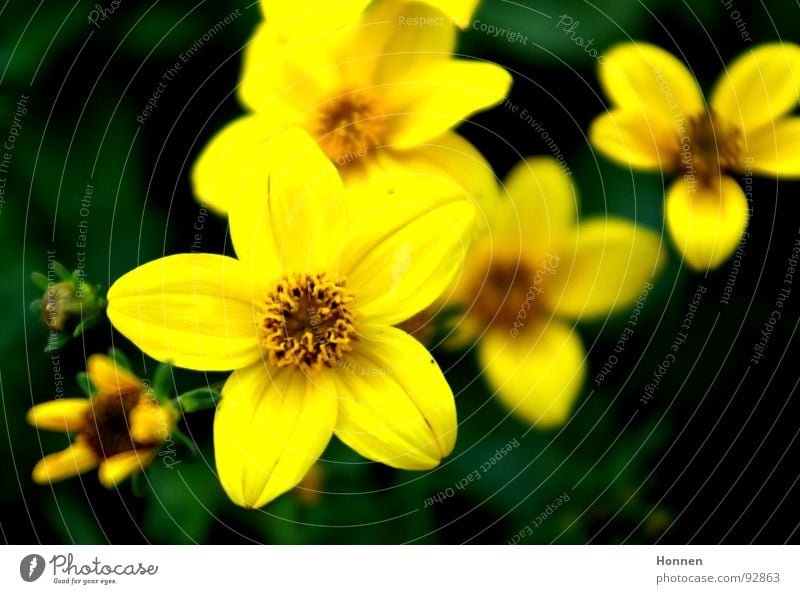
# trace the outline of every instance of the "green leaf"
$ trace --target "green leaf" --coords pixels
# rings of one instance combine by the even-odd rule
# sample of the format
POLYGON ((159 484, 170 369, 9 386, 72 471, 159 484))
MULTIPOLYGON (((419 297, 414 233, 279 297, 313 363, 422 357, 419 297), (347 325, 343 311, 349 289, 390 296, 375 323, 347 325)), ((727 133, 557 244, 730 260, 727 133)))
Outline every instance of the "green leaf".
POLYGON ((95 390, 94 386, 92 382, 88 373, 84 371, 76 373, 76 381, 79 386, 86 396, 90 397, 94 394, 95 390))
POLYGON ((130 372, 132 369, 131 363, 127 356, 119 349, 112 347, 107 351, 108 356, 112 359, 119 365, 130 372))
POLYGON ((199 455, 199 451, 196 444, 187 436, 177 428, 174 428, 171 434, 174 438, 181 450, 187 453, 193 462, 199 455))
POLYGON ((153 375, 152 387, 153 391, 160 400, 169 400, 173 392, 174 384, 172 366, 168 363, 160 363, 157 367, 153 375))
POLYGON ((60 350, 63 346, 67 344, 71 338, 68 334, 58 333, 51 333, 48 338, 47 344, 44 349, 44 353, 51 353, 60 350))
POLYGON ((215 408, 221 396, 219 392, 210 388, 199 388, 180 395, 178 398, 178 403, 183 412, 190 413, 215 408))
POLYGON ((46 276, 38 272, 34 272, 31 276, 32 280, 36 286, 43 290, 47 290, 49 286, 49 282, 46 276))
POLYGON ((53 268, 56 275, 60 280, 65 281, 69 281, 74 280, 73 273, 67 270, 62 264, 57 261, 53 261, 53 268))
POLYGON ((81 335, 85 331, 91 328, 96 324, 97 320, 97 316, 92 316, 82 320, 76 327, 72 333, 72 337, 77 337, 81 335))

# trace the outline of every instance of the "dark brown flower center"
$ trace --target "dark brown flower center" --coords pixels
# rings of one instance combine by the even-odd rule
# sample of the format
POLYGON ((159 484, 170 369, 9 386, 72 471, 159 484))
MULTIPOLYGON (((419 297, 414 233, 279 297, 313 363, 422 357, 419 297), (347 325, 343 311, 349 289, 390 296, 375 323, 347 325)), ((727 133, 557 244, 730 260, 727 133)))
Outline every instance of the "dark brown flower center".
POLYGON ((554 274, 558 261, 557 256, 551 256, 538 267, 533 266, 528 262, 509 257, 498 257, 495 253, 484 277, 476 278, 474 287, 470 293, 476 297, 472 306, 471 314, 479 318, 485 326, 491 326, 519 331, 531 318, 544 292, 548 277, 554 274))
POLYGON ((91 406, 86 416, 84 429, 80 433, 80 438, 91 447, 100 458, 105 459, 120 453, 141 448, 149 447, 154 444, 136 443, 130 436, 130 420, 131 412, 140 402, 143 397, 139 391, 119 394, 115 393, 98 394, 92 401, 91 406))
POLYGON ((730 125, 710 112, 697 116, 690 117, 687 122, 685 135, 681 139, 681 148, 678 166, 689 183, 695 182, 709 185, 726 171, 736 168, 740 161, 743 147, 743 137, 741 131, 735 126, 730 125))
POLYGON ((329 158, 338 166, 344 166, 357 161, 366 155, 370 150, 384 143, 386 128, 383 109, 379 100, 372 91, 365 90, 344 92, 323 104, 317 114, 313 132, 320 146, 329 158))
POLYGON ((261 334, 261 345, 267 352, 270 363, 278 367, 296 365, 305 370, 317 370, 325 366, 330 367, 337 362, 348 352, 352 350, 351 342, 357 339, 354 326, 355 314, 348 306, 353 297, 345 289, 345 281, 330 281, 324 273, 319 275, 298 274, 286 276, 281 279, 265 301, 261 334))

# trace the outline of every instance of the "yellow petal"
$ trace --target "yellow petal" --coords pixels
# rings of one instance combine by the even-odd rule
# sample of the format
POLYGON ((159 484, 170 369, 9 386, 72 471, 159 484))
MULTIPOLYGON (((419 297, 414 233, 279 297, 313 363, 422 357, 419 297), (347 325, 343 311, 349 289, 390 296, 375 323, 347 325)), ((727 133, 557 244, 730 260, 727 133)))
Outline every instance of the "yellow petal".
POLYGON ((710 105, 714 112, 746 132, 753 131, 760 126, 789 112, 797 106, 800 95, 800 47, 794 44, 777 42, 761 45, 735 59, 719 79, 711 95, 710 105))
POLYGON ((582 342, 576 330, 555 319, 547 320, 542 317, 531 321, 518 336, 512 337, 507 330, 491 329, 478 344, 479 364, 486 380, 500 401, 523 420, 539 428, 549 428, 558 427, 566 421, 580 392, 585 376, 585 357, 582 342))
MULTIPOLYGON (((370 80, 377 86, 391 84, 398 73, 437 59, 448 58, 456 49, 456 30, 451 21, 431 6, 415 2, 374 2, 362 19, 357 30, 353 31, 347 45, 345 60, 355 60, 354 66, 361 70, 364 80, 370 80)), ((391 88, 387 88, 388 95, 394 92, 391 88)))
POLYGON ((240 101, 250 110, 280 121, 287 122, 311 111, 343 82, 343 71, 346 65, 340 60, 342 40, 345 33, 329 34, 319 37, 305 37, 292 40, 284 36, 279 29, 262 23, 256 30, 245 50, 241 80, 238 88, 240 101))
POLYGON ((129 416, 130 436, 132 440, 140 444, 160 444, 168 439, 174 428, 177 419, 174 410, 168 405, 159 405, 150 399, 138 403, 130 412, 129 416))
POLYGON ((800 176, 800 117, 778 119, 773 125, 763 126, 756 131, 747 135, 746 155, 753 160, 742 164, 740 169, 744 172, 750 171, 758 174, 785 177, 795 177, 800 176))
POLYGON ((295 42, 299 40, 318 37, 339 27, 355 22, 371 0, 307 0, 301 3, 289 2, 282 0, 260 0, 262 13, 267 24, 279 30, 282 36, 295 42))
POLYGON ((738 183, 730 177, 722 176, 718 187, 708 187, 698 184, 692 188, 684 179, 676 181, 668 192, 666 203, 666 222, 672 238, 677 248, 683 255, 687 264, 695 270, 702 271, 718 267, 734 252, 746 228, 749 216, 749 207, 747 199, 738 183))
POLYGON ((327 270, 337 258, 339 244, 347 219, 343 194, 343 186, 337 170, 310 136, 300 128, 291 128, 277 135, 270 143, 270 159, 263 178, 263 192, 249 192, 238 197, 230 212, 231 237, 238 256, 249 265, 251 274, 266 276, 274 273, 278 267, 299 272, 327 270))
POLYGON ((142 390, 143 386, 140 379, 112 358, 101 354, 94 354, 87 359, 87 370, 91 381, 94 387, 101 392, 114 394, 137 392, 142 390))
POLYGON ((364 322, 378 322, 391 325, 404 321, 431 304, 448 286, 460 268, 472 237, 475 213, 475 208, 466 198, 449 196, 429 207, 426 195, 421 204, 419 195, 404 195, 398 193, 393 202, 377 205, 361 214, 352 224, 345 238, 338 266, 338 275, 347 277, 347 285, 355 297, 352 305, 364 322))
POLYGON ((555 252, 558 262, 554 275, 547 278, 542 297, 543 303, 558 314, 573 317, 604 316, 616 309, 629 306, 639 296, 645 284, 651 282, 659 272, 665 257, 659 234, 625 220, 596 218, 588 220, 580 225, 572 238, 565 238, 555 252))
POLYGON ((336 434, 342 441, 366 458, 398 468, 413 470, 429 469, 437 465, 442 458, 450 454, 455 444, 457 429, 456 411, 453 395, 440 369, 428 350, 406 333, 394 327, 369 325, 360 328, 360 338, 355 350, 342 359, 334 375, 339 399, 339 412, 336 434))
POLYGON ((606 53, 604 61, 599 65, 600 81, 606 94, 614 106, 638 115, 660 120, 663 126, 675 129, 685 118, 705 112, 704 101, 697 82, 683 63, 666 50, 648 43, 634 42, 619 44, 606 53))
POLYGON ((429 4, 437 8, 455 21, 462 29, 467 27, 480 0, 424 0, 429 4))
POLYGON ((201 153, 192 170, 191 179, 195 196, 204 205, 220 214, 227 214, 236 196, 253 191, 259 191, 259 182, 263 188, 266 166, 269 162, 268 142, 280 127, 281 122, 266 116, 251 115, 239 118, 227 125, 212 138, 201 153))
MULTIPOLYGON (((362 190, 365 196, 370 192, 384 196, 389 200, 394 200, 393 196, 404 183, 415 188, 420 195, 434 197, 448 190, 426 188, 429 182, 438 185, 440 181, 451 185, 450 194, 462 193, 469 196, 478 209, 476 232, 486 231, 486 224, 498 203, 498 185, 491 166, 476 148, 461 136, 453 132, 447 132, 428 143, 405 150, 379 150, 365 163, 366 177, 360 175, 356 168, 343 169, 343 178, 348 187, 359 183, 371 185, 369 190, 362 190)), ((372 202, 378 201, 373 194, 372 202)))
POLYGON ((527 250, 541 251, 558 238, 575 228, 577 213, 577 193, 571 179, 555 159, 551 157, 529 157, 516 165, 505 179, 506 200, 501 201, 491 225, 493 241, 527 250))
POLYGON ((448 59, 430 59, 416 67, 396 73, 391 82, 390 92, 387 96, 389 113, 393 115, 389 120, 388 143, 396 148, 409 147, 424 143, 440 135, 475 113, 489 108, 500 102, 507 94, 512 82, 510 74, 500 66, 485 62, 448 59))
POLYGON ((52 431, 79 431, 84 425, 86 414, 90 406, 90 400, 86 398, 63 398, 38 404, 29 410, 26 418, 28 423, 40 429, 52 431))
POLYGON ((63 451, 48 455, 41 459, 35 466, 32 473, 33 481, 40 485, 60 481, 83 473, 92 469, 97 466, 98 460, 94 451, 81 441, 76 441, 63 451))
POLYGON ((607 157, 621 164, 641 169, 668 171, 673 170, 679 150, 679 144, 673 131, 665 125, 662 118, 653 117, 648 118, 646 114, 616 109, 599 116, 591 123, 589 134, 592 145, 607 157))
POLYGON ((307 375, 293 366, 269 371, 259 363, 233 373, 224 386, 222 399, 216 413, 214 424, 214 439, 217 470, 224 489, 234 503, 243 507, 256 508, 260 507, 297 485, 327 446, 336 422, 336 393, 327 373, 307 375))
POLYGON ((206 254, 182 254, 167 257, 142 265, 117 280, 108 291, 108 317, 116 328, 148 355, 160 361, 170 361, 177 366, 200 370, 228 370, 245 366, 260 358, 256 324, 254 301, 264 296, 255 292, 240 262, 228 257, 206 254))
POLYGON ((110 489, 114 487, 131 476, 147 468, 154 461, 158 451, 154 448, 143 449, 126 451, 112 456, 101 462, 98 472, 98 477, 101 484, 105 487, 110 489))

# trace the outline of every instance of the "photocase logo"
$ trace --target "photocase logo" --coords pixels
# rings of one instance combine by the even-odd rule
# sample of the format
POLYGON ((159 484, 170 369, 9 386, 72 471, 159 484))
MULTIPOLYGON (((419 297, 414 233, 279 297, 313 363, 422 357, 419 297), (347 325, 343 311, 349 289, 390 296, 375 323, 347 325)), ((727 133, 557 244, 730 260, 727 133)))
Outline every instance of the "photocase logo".
POLYGON ((37 554, 32 554, 24 557, 20 564, 20 574, 23 580, 27 582, 33 582, 40 578, 45 569, 45 561, 43 557, 37 554))

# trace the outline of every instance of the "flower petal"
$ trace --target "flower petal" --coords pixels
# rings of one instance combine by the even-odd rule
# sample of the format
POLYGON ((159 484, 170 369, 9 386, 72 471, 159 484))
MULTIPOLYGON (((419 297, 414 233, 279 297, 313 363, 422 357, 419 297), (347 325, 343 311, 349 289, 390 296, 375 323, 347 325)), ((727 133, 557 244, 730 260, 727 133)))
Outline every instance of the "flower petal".
POLYGON ((235 504, 251 508, 260 507, 297 485, 326 448, 336 423, 337 405, 335 390, 327 374, 322 372, 309 377, 294 367, 268 370, 261 362, 248 368, 234 372, 224 386, 222 399, 216 413, 214 424, 214 439, 217 470, 224 489, 235 504))
POLYGON ((599 116, 592 122, 589 134, 590 140, 593 146, 608 158, 622 164, 641 169, 663 171, 673 170, 679 151, 679 145, 673 132, 666 126, 661 118, 648 118, 646 114, 616 109, 599 116))
MULTIPOLYGON (((366 178, 353 168, 342 170, 345 184, 365 183, 370 185, 369 190, 361 190, 363 196, 368 197, 370 192, 384 196, 389 200, 394 200, 393 195, 398 192, 398 185, 407 184, 421 195, 434 197, 445 192, 454 194, 462 193, 470 197, 478 209, 476 224, 479 231, 485 231, 487 221, 498 204, 498 186, 496 178, 490 165, 479 151, 463 137, 453 132, 447 132, 428 143, 405 150, 396 151, 391 149, 375 151, 373 158, 366 161, 363 167, 367 169, 366 178), (440 187, 439 181, 451 185, 452 190, 428 189, 429 182, 440 187)), ((373 194, 372 202, 377 202, 373 194)))
POLYGON ((292 39, 283 35, 280 29, 266 24, 260 24, 245 49, 241 79, 238 89, 240 101, 251 111, 287 122, 310 112, 343 81, 343 65, 339 57, 343 33, 329 34, 292 39))
POLYGON ((148 449, 132 450, 120 453, 110 457, 100 463, 98 474, 98 479, 103 486, 110 489, 131 476, 147 468, 154 461, 158 451, 154 448, 146 448, 148 449))
MULTIPOLYGON (((364 71, 362 76, 369 78, 377 87, 386 84, 390 85, 398 73, 428 62, 450 56, 456 50, 456 30, 452 22, 432 7, 418 2, 375 2, 365 14, 358 30, 354 30, 346 51, 346 59, 358 61, 353 65, 364 71)), ((394 90, 388 87, 387 91, 390 95, 394 90)))
POLYGON ((90 407, 90 400, 86 398, 63 398, 38 404, 29 410, 26 418, 28 423, 40 429, 52 431, 64 431, 68 432, 79 431, 84 425, 87 412, 90 407))
POLYGON ((553 276, 546 278, 542 300, 552 311, 571 317, 604 316, 616 309, 628 306, 639 296, 644 285, 652 281, 659 272, 665 257, 659 234, 624 219, 591 219, 581 224, 571 238, 564 238, 555 254, 558 263, 553 276))
POLYGON ((800 47, 794 44, 777 42, 761 45, 735 59, 719 79, 711 95, 710 106, 715 112, 746 132, 753 131, 760 126, 788 113, 797 106, 800 95, 800 47))
POLYGON ((191 179, 195 195, 202 204, 221 214, 227 214, 236 197, 253 191, 258 192, 263 190, 266 167, 269 161, 268 143, 280 127, 281 122, 267 116, 250 115, 236 119, 227 125, 212 138, 200 154, 192 169, 191 179))
POLYGON ((97 455, 89 446, 80 441, 76 441, 63 451, 48 455, 41 459, 35 466, 32 473, 32 480, 38 484, 47 484, 73 477, 93 469, 98 463, 97 455))
POLYGON ((354 220, 346 236, 339 263, 338 276, 347 278, 348 287, 356 297, 352 305, 364 321, 392 325, 406 320, 432 303, 448 286, 461 266, 473 233, 475 209, 469 200, 462 197, 449 195, 436 202, 432 196, 419 197, 417 193, 398 192, 394 201, 369 208, 354 220))
POLYGON ((261 296, 256 293, 241 263, 229 257, 207 254, 183 254, 165 257, 140 266, 117 280, 108 291, 108 316, 115 328, 151 357, 161 361, 170 361, 177 366, 199 370, 228 370, 245 366, 260 358, 253 302, 261 296))
POLYGON ((660 120, 663 126, 674 128, 689 116, 704 113, 705 106, 700 89, 694 77, 682 62, 666 50, 648 43, 633 42, 618 45, 605 54, 605 58, 599 67, 600 81, 606 94, 614 106, 638 115, 660 120))
POLYGON ((435 7, 455 21, 462 29, 467 27, 480 0, 424 0, 429 4, 435 7))
POLYGON ((281 36, 293 41, 318 37, 339 27, 353 23, 357 20, 371 0, 306 0, 302 3, 288 2, 284 0, 260 0, 262 13, 266 22, 280 31, 281 36))
POLYGON ((749 163, 743 163, 740 169, 745 173, 749 170, 762 175, 773 175, 783 177, 795 177, 800 176, 800 117, 781 118, 772 125, 763 126, 756 131, 748 134, 746 151, 748 156, 753 158, 749 163))
POLYGON ((511 75, 500 66, 486 62, 449 59, 432 59, 396 74, 391 81, 391 92, 387 94, 389 118, 388 143, 395 148, 405 148, 424 143, 440 135, 475 113, 489 108, 500 102, 507 94, 512 82, 511 75))
POLYGON ((250 272, 255 276, 266 275, 280 268, 298 272, 328 270, 337 257, 339 244, 346 222, 346 216, 342 182, 336 169, 310 136, 300 128, 290 128, 275 137, 270 144, 270 157, 263 178, 263 192, 248 192, 239 196, 230 213, 231 237, 238 256, 253 267, 250 272))
POLYGON ((336 434, 342 441, 365 457, 394 467, 412 470, 428 469, 437 465, 442 458, 450 454, 455 444, 457 424, 453 394, 440 369, 426 348, 406 333, 396 328, 386 326, 368 325, 359 328, 360 334, 356 349, 342 360, 334 375, 339 401, 339 412, 336 434))
POLYGON ((495 242, 517 246, 526 251, 542 251, 556 239, 575 227, 577 216, 577 191, 556 159, 549 157, 529 157, 516 165, 505 179, 507 199, 500 202, 491 225, 491 231, 495 242))
POLYGON ((558 427, 566 421, 580 392, 585 376, 585 356, 582 342, 576 331, 559 320, 532 319, 529 325, 515 337, 501 329, 491 329, 478 344, 479 363, 486 379, 500 401, 523 420, 539 428, 558 427))
POLYGON ((145 445, 160 444, 169 439, 177 420, 177 414, 174 408, 168 404, 158 404, 151 398, 141 401, 133 407, 128 416, 129 430, 130 436, 133 441, 139 444, 145 445))
POLYGON ((729 258, 741 240, 749 218, 749 207, 747 199, 738 183, 730 177, 723 176, 720 180, 718 187, 708 187, 701 185, 691 186, 683 179, 677 180, 669 190, 666 202, 666 221, 672 239, 690 267, 698 271, 703 271, 716 268, 729 258))
POLYGON ((93 354, 87 360, 87 369, 90 380, 94 387, 101 392, 106 393, 122 394, 141 391, 143 387, 141 380, 111 357, 100 354, 93 354))

